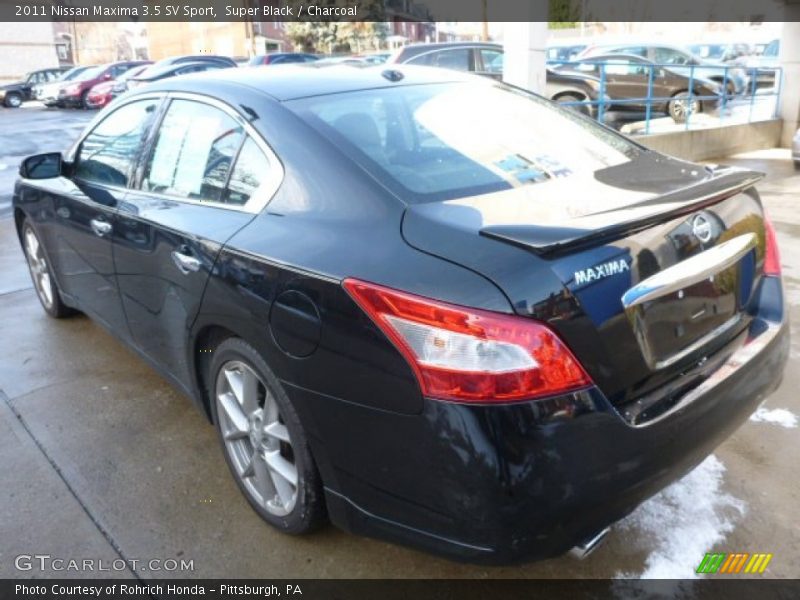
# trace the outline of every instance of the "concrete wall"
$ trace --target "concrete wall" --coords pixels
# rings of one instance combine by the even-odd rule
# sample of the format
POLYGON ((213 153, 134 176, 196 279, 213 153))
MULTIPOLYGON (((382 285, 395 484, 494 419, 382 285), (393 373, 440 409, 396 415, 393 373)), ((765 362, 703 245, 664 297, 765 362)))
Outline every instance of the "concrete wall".
POLYGON ((59 64, 54 41, 52 25, 50 22, 0 22, 0 82, 14 81, 20 79, 27 73, 34 70, 51 67, 57 67, 59 64))
POLYGON ((780 56, 780 62, 783 69, 784 83, 782 92, 780 113, 784 123, 781 145, 786 147, 790 146, 793 137, 800 124, 800 4, 787 5, 786 14, 781 41, 780 56))
POLYGON ((779 118, 767 121, 696 130, 637 136, 635 140, 652 149, 683 159, 697 161, 723 157, 742 152, 777 147, 780 142, 782 122, 779 118))

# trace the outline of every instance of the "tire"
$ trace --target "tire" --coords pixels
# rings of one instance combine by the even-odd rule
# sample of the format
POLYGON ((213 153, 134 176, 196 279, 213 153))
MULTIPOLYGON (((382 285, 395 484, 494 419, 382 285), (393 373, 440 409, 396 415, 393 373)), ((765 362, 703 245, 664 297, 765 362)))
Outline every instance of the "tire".
POLYGON ((82 93, 80 100, 80 108, 85 109, 83 110, 88 110, 92 108, 88 103, 88 98, 89 90, 87 90, 82 93))
POLYGON ((796 170, 800 171, 800 160, 795 160, 794 162, 794 166, 795 170, 796 170))
POLYGON ((37 296, 46 313, 53 318, 63 318, 73 314, 74 310, 63 303, 55 280, 51 272, 44 248, 38 236, 33 228, 27 221, 23 221, 21 230, 23 249, 37 296))
MULTIPOLYGON (((556 98, 555 103, 562 104, 576 102, 582 102, 584 99, 572 94, 565 94, 556 98)), ((564 107, 565 108, 570 109, 585 115, 590 115, 590 111, 588 105, 573 105, 564 107)))
MULTIPOLYGON (((688 100, 689 96, 688 92, 684 91, 675 94, 668 104, 668 113, 675 123, 685 123, 689 104, 688 100)), ((691 104, 691 114, 695 115, 702 112, 702 105, 700 101, 693 97, 691 104)))
POLYGON ((22 104, 22 96, 17 93, 11 93, 6 95, 4 101, 4 105, 9 108, 19 108, 22 104))
POLYGON ((238 486, 254 510, 266 521, 281 532, 298 535, 315 531, 327 521, 322 482, 313 459, 306 436, 296 413, 280 383, 256 350, 240 338, 229 338, 219 345, 212 356, 207 381, 212 416, 227 463, 238 486))

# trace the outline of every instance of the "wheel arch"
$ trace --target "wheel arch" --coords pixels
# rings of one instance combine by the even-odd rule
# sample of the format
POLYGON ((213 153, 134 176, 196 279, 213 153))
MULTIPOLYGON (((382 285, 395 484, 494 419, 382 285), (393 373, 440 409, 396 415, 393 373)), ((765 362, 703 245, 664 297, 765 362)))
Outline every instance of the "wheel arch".
POLYGON ((581 101, 585 101, 589 98, 587 94, 579 90, 568 89, 560 91, 551 97, 552 102, 557 100, 566 96, 570 96, 578 98, 581 101))
POLYGON ((194 383, 198 392, 198 399, 201 407, 207 419, 211 422, 211 396, 207 379, 208 371, 215 348, 225 340, 234 337, 239 337, 248 341, 245 337, 224 326, 216 324, 206 324, 195 334, 191 348, 192 371, 194 376, 194 383))

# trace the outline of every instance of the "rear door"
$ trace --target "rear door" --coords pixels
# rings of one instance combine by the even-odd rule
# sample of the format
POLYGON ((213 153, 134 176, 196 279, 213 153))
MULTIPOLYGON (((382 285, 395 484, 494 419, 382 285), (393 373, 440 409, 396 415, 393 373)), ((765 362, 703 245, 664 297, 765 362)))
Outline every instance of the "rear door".
POLYGON ((276 188, 282 172, 275 156, 241 116, 228 106, 203 97, 182 94, 172 97, 152 140, 145 159, 139 164, 136 188, 120 208, 119 224, 114 237, 114 259, 123 305, 134 341, 140 349, 185 383, 191 381, 188 364, 187 332, 195 317, 209 276, 222 245, 263 207, 276 188))

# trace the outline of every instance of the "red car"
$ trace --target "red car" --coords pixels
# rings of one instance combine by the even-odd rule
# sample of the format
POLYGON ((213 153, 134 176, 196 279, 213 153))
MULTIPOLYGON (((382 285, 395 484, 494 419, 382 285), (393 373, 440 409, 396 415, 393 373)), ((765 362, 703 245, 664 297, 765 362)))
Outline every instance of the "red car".
POLYGON ((71 83, 59 89, 58 105, 65 107, 90 108, 87 101, 90 90, 96 85, 100 83, 112 81, 130 69, 147 63, 149 61, 124 61, 109 63, 88 69, 71 83))
POLYGON ((93 86, 87 95, 85 104, 87 108, 101 108, 107 105, 116 97, 115 88, 122 82, 138 75, 153 63, 149 61, 141 63, 141 65, 129 69, 117 78, 112 80, 104 81, 93 86))

